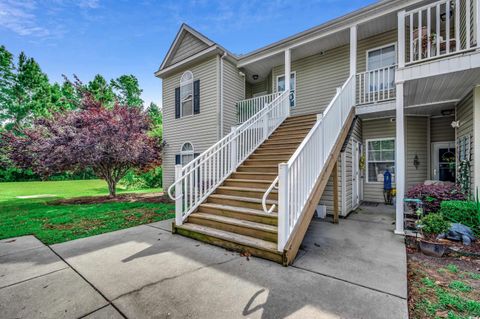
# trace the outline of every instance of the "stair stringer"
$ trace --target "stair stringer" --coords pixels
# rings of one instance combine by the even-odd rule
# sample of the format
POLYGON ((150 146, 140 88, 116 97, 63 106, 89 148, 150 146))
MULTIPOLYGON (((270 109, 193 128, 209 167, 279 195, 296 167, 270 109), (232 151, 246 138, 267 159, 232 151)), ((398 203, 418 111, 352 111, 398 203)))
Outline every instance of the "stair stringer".
POLYGON ((294 261, 312 218, 315 211, 328 182, 328 181, 342 149, 343 144, 347 138, 355 117, 355 110, 352 108, 347 118, 340 134, 331 153, 328 156, 325 167, 322 171, 306 204, 300 216, 299 220, 294 228, 290 237, 285 246, 283 253, 283 265, 288 266, 294 261))

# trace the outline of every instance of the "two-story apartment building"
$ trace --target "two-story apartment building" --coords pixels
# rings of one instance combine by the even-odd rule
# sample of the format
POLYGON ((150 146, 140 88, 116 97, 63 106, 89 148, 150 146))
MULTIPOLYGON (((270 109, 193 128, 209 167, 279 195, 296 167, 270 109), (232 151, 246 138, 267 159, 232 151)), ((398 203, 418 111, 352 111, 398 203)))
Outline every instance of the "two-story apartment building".
POLYGON ((301 233, 317 204, 323 205, 329 213, 337 212, 345 217, 363 201, 384 202, 384 172, 390 172, 396 192, 396 233, 403 233, 404 193, 410 186, 430 180, 455 182, 458 176, 458 162, 468 160, 471 170, 471 189, 480 187, 480 123, 480 79, 479 24, 480 6, 478 0, 450 0, 432 1, 392 0, 379 2, 241 56, 234 54, 187 25, 183 24, 155 76, 162 78, 164 127, 164 188, 168 189, 174 182, 177 202, 177 232, 227 247, 246 249, 270 259, 276 258, 261 253, 262 249, 274 254, 272 247, 254 242, 251 238, 273 242, 286 264, 293 258, 286 252, 296 245, 295 233, 301 233), (203 227, 186 229, 188 224, 197 224, 203 227), (221 232, 241 235, 239 240, 221 232), (330 164, 328 155, 336 157, 330 164), (248 226, 237 221, 248 221, 248 226))

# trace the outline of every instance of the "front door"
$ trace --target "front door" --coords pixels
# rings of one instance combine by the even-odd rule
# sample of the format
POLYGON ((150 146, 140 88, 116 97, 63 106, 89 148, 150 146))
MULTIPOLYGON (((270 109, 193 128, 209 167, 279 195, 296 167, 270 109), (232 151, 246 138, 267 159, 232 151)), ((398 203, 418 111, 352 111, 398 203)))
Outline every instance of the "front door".
POLYGON ((456 153, 455 142, 441 142, 437 143, 432 143, 432 180, 455 182, 456 170, 456 153))
POLYGON ((358 141, 353 141, 352 146, 352 208, 354 209, 360 204, 361 194, 360 196, 361 191, 360 189, 361 185, 360 168, 360 159, 362 150, 361 145, 358 141))
MULTIPOLYGON (((290 76, 290 105, 292 108, 296 106, 295 89, 296 91, 296 73, 292 72, 290 76)), ((277 92, 283 92, 285 89, 285 77, 286 76, 282 75, 281 76, 277 76, 277 92)))

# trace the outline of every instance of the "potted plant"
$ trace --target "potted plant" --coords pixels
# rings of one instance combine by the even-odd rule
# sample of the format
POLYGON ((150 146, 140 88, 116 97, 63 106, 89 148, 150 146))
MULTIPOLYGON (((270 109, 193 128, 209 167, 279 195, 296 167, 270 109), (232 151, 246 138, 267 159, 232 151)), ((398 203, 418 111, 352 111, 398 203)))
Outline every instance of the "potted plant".
POLYGON ((442 257, 446 250, 446 246, 442 243, 437 240, 437 236, 448 231, 450 227, 450 223, 446 221, 442 214, 438 213, 430 213, 420 219, 418 226, 423 236, 423 239, 421 239, 419 244, 421 252, 426 255, 438 257, 442 257))

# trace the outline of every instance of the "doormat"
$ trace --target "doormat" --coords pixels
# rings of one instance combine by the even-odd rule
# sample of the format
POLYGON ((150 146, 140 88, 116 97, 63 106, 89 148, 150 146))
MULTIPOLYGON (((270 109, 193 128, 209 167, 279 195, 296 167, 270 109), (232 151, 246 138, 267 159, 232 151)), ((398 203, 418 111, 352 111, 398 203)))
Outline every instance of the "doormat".
POLYGON ((365 201, 363 202, 362 202, 361 206, 374 207, 376 207, 380 204, 376 202, 371 202, 365 201))

